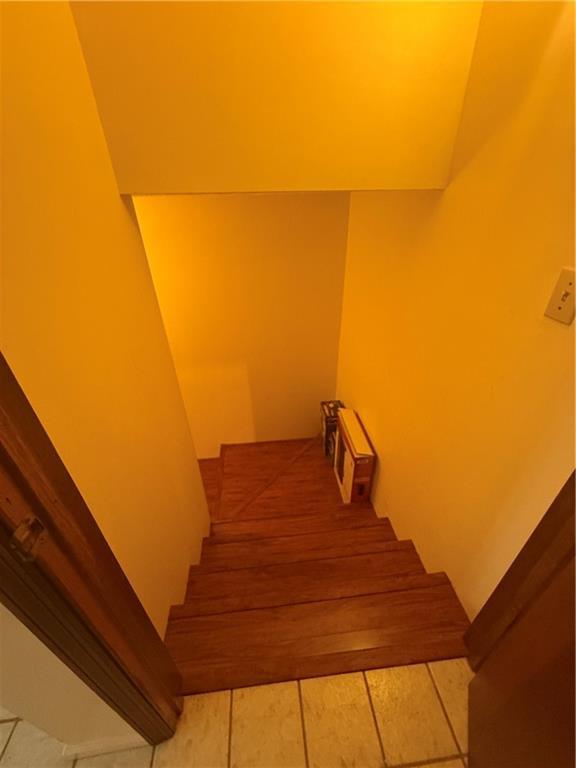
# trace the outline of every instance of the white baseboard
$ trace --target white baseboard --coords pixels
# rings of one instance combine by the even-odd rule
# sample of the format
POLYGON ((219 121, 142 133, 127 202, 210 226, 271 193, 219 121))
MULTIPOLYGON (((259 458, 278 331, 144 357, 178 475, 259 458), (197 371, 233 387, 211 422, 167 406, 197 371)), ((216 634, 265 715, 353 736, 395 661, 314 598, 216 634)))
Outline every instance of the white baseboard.
POLYGON ((76 758, 92 756, 140 747, 147 746, 147 742, 139 734, 134 734, 121 737, 108 738, 75 744, 68 744, 64 746, 63 755, 70 758, 76 758))

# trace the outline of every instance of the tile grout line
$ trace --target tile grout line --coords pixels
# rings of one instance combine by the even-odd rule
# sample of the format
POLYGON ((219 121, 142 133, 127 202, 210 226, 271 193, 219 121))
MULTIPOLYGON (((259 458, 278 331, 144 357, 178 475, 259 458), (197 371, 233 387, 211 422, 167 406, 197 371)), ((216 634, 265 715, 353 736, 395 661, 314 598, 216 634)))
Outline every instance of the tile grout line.
POLYGON ((1 763, 10 743, 12 739, 14 733, 19 722, 19 719, 16 719, 5 744, 3 748, 0 752, 0 761, 1 763))
POLYGON ((151 758, 149 768, 153 768, 156 754, 156 745, 153 745, 152 748, 151 758))
POLYGON ((386 768, 388 765, 386 758, 382 737, 379 728, 377 718, 372 698, 371 693, 366 674, 366 671, 362 670, 362 674, 364 681, 370 707, 377 736, 381 751, 384 768, 386 768))
POLYGON ((232 749, 232 730, 233 708, 233 689, 231 689, 230 692, 229 718, 228 741, 228 749, 227 764, 227 768, 231 768, 232 755, 231 751, 232 749))
POLYGON ((303 736, 303 740, 305 759, 305 764, 306 768, 309 768, 309 758, 306 732, 304 714, 303 700, 301 686, 301 681, 297 680, 299 703, 301 719, 301 724, 303 736))
POLYGON ((463 758, 468 755, 462 751, 462 748, 457 738, 443 701, 438 688, 431 669, 430 668, 429 663, 426 663, 426 667, 433 686, 450 731, 455 744, 457 748, 459 757, 463 758))

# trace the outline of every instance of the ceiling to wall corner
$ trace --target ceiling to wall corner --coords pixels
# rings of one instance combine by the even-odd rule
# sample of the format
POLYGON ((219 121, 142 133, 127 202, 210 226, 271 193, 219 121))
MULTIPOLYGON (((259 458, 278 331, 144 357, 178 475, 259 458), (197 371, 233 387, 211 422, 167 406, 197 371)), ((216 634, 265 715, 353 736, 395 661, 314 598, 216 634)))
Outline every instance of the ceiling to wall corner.
POLYGON ((74 16, 121 193, 131 194, 378 189, 439 189, 446 185, 481 12, 480 2, 72 2, 74 16))

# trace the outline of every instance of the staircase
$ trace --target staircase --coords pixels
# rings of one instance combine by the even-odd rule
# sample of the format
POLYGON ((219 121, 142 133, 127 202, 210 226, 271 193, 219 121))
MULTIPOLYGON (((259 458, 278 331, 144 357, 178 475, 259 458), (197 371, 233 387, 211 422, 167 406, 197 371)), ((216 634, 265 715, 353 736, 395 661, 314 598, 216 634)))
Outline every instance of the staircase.
POLYGON ((466 652, 462 639, 469 622, 445 573, 427 574, 411 541, 398 541, 388 518, 378 518, 370 504, 343 505, 331 468, 325 459, 318 439, 222 446, 220 458, 200 461, 212 519, 211 536, 204 541, 200 564, 191 568, 185 602, 172 608, 165 641, 182 674, 184 694, 463 656, 466 652))

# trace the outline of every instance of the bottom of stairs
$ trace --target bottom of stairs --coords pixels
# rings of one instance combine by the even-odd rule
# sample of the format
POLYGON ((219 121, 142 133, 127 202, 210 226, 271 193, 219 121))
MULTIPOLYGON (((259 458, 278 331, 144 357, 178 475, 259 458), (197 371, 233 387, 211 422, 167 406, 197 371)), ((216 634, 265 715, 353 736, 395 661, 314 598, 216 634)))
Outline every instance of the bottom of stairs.
POLYGON ((204 479, 214 515, 210 538, 204 540, 200 563, 191 567, 185 603, 171 608, 165 642, 183 677, 182 695, 460 657, 466 655, 463 637, 470 623, 446 574, 426 572, 412 541, 398 541, 389 520, 377 517, 370 504, 342 506, 333 475, 317 441, 286 442, 229 446, 223 454, 223 468, 211 461, 204 479), (309 488, 314 503, 302 504, 304 489, 309 488), (228 506, 220 504, 224 495, 228 506))
POLYGON ((442 573, 421 576, 420 585, 401 590, 343 598, 200 616, 173 615, 166 640, 183 678, 183 693, 187 694, 316 676, 442 659, 467 655, 462 640, 468 621, 448 580, 442 573))

